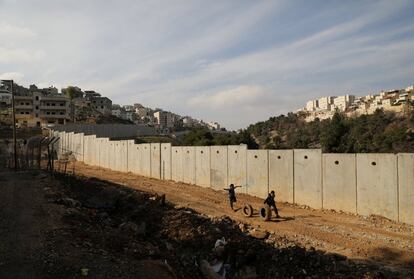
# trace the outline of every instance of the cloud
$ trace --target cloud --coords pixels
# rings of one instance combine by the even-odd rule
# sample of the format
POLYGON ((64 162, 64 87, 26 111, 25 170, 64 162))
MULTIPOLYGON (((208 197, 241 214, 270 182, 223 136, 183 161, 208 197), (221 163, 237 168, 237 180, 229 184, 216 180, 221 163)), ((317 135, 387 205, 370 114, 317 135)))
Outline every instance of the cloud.
POLYGON ((22 48, 18 49, 14 49, 2 47, 0 45, 0 63, 18 63, 37 62, 41 60, 45 57, 45 55, 44 51, 39 50, 23 49, 22 48))
POLYGON ((5 73, 1 73, 0 76, 0 80, 14 80, 16 82, 21 82, 23 79, 24 75, 22 73, 16 72, 7 72, 5 73))
POLYGON ((304 1, 223 1, 213 4, 201 0, 145 1, 107 1, 103 6, 99 0, 82 1, 0 1, 0 69, 9 72, 25 73, 24 81, 49 85, 77 85, 85 89, 92 89, 112 98, 114 103, 125 104, 139 102, 152 107, 159 107, 182 114, 219 122, 230 128, 239 128, 270 116, 295 110, 304 105, 307 100, 326 95, 338 95, 346 93, 371 93, 375 90, 406 86, 413 82, 414 64, 414 20, 408 12, 414 10, 414 3, 409 0, 349 2, 344 3, 320 1, 313 1, 311 5, 304 1), (51 24, 51 18, 60 18, 51 24))
POLYGON ((6 41, 12 39, 10 38, 16 39, 20 39, 22 38, 27 39, 31 39, 37 36, 37 35, 34 31, 29 28, 25 27, 22 27, 3 22, 0 22, 0 38, 1 38, 6 41))
POLYGON ((255 103, 259 98, 263 97, 263 89, 259 86, 255 86, 243 85, 231 89, 220 91, 216 93, 210 95, 206 94, 193 97, 188 100, 188 105, 195 106, 211 108, 216 109, 231 108, 244 106, 248 106, 252 103, 255 103))

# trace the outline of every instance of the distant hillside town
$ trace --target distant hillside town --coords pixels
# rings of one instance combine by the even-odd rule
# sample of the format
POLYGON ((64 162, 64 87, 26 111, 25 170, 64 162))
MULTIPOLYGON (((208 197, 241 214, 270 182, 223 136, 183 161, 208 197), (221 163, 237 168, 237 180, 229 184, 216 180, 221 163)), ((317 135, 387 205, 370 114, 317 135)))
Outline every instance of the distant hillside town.
POLYGON ((395 89, 387 91, 382 91, 378 94, 371 95, 371 94, 361 97, 357 97, 353 95, 334 96, 322 97, 318 99, 308 101, 305 108, 300 109, 296 112, 306 114, 305 120, 308 122, 315 120, 316 118, 323 119, 331 119, 336 111, 342 112, 351 117, 359 116, 365 114, 373 114, 378 109, 382 109, 385 111, 391 111, 397 113, 404 113, 406 105, 409 101, 414 101, 414 87, 413 85, 403 89, 395 89))
MULTIPOLYGON (((30 85, 29 89, 14 83, 13 90, 15 97, 15 102, 16 122, 19 127, 43 127, 69 123, 122 123, 139 124, 156 128, 158 132, 165 133, 184 130, 196 127, 205 127, 211 130, 225 130, 216 122, 207 122, 195 119, 189 116, 181 116, 175 113, 163 110, 159 108, 153 109, 149 108, 137 103, 132 105, 122 105, 112 104, 112 100, 92 90, 84 90, 75 86, 70 86, 61 89, 61 93, 56 87, 39 88, 35 85, 30 85)), ((0 121, 6 123, 12 123, 12 97, 8 83, 0 83, 0 121)))

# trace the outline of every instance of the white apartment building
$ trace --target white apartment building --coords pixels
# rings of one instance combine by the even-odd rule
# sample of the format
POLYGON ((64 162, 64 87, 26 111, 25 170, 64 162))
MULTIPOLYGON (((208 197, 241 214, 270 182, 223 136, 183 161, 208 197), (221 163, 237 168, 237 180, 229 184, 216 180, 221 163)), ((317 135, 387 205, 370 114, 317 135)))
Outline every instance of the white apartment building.
POLYGON ((349 107, 354 101, 355 100, 355 96, 354 95, 350 95, 346 94, 348 95, 339 96, 335 98, 334 99, 334 109, 338 109, 340 111, 346 111, 349 107))
POLYGON ((35 127, 35 126, 39 127, 54 124, 64 124, 70 120, 70 101, 65 95, 61 94, 49 95, 39 92, 34 92, 32 96, 15 96, 16 123, 21 126, 35 127))
POLYGON ((329 96, 327 97, 323 97, 319 99, 318 100, 318 109, 321 110, 331 110, 331 106, 333 105, 335 97, 329 96))
POLYGON ((124 115, 124 119, 131 120, 129 121, 134 121, 134 117, 135 113, 134 111, 126 111, 124 115))
POLYGON ((308 101, 306 104, 306 110, 309 111, 315 111, 318 107, 318 100, 310 100, 312 101, 308 101))
POLYGON ((122 111, 119 109, 113 109, 112 111, 112 115, 113 115, 119 118, 122 118, 122 111))
POLYGON ((219 130, 220 128, 220 124, 216 122, 208 122, 207 124, 210 129, 215 130, 219 130))

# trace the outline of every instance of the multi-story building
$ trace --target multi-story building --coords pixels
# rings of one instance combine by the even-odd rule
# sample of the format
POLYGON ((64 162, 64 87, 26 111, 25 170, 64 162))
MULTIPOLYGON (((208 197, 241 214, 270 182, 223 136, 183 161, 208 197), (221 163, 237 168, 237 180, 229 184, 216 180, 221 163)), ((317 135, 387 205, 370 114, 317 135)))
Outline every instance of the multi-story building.
POLYGON ((171 113, 169 112, 162 111, 158 111, 153 114, 153 115, 156 120, 156 124, 164 128, 173 128, 174 126, 173 118, 171 113))
POLYGON ((334 102, 333 102, 335 97, 327 96, 329 97, 323 97, 318 99, 318 109, 321 110, 331 110, 331 107, 334 102))
POLYGON ((10 106, 12 101, 12 96, 9 92, 0 90, 0 107, 5 106, 10 106))
POLYGON ((310 100, 312 101, 308 101, 306 104, 306 110, 310 112, 311 111, 315 111, 318 107, 318 100, 310 100))
POLYGON ((96 97, 92 97, 90 98, 91 106, 94 109, 105 115, 107 115, 111 114, 112 110, 112 102, 109 98, 105 97, 98 96, 96 97))
POLYGON ((39 127, 54 124, 64 124, 70 120, 70 104, 69 100, 65 95, 61 94, 46 95, 44 92, 35 92, 30 96, 15 96, 15 103, 16 123, 21 126, 35 127, 35 126, 39 127))
POLYGON ((219 130, 220 128, 220 124, 217 122, 208 122, 207 125, 209 128, 209 129, 214 130, 219 130))
POLYGON ((333 108, 343 112, 347 110, 350 105, 354 102, 355 98, 355 96, 354 95, 350 95, 346 94, 348 95, 339 96, 335 98, 334 98, 333 102, 334 106, 333 108))

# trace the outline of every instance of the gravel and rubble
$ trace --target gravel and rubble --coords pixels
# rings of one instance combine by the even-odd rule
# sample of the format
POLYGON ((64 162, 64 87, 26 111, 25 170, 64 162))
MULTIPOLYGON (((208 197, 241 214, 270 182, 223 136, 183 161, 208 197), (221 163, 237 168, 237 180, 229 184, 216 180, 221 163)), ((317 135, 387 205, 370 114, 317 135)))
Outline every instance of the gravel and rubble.
POLYGON ((254 226, 234 221, 226 216, 214 217, 198 213, 191 209, 169 203, 167 197, 139 191, 94 178, 65 177, 60 176, 54 185, 43 189, 47 201, 56 207, 55 213, 61 213, 62 227, 47 232, 45 251, 42 255, 45 278, 80 278, 84 277, 95 278, 209 278, 202 271, 202 266, 225 264, 228 278, 399 278, 401 274, 366 261, 356 262, 336 253, 326 253, 309 245, 305 247, 273 232, 254 226), (225 239, 226 244, 221 250, 214 247, 218 239, 225 239))

